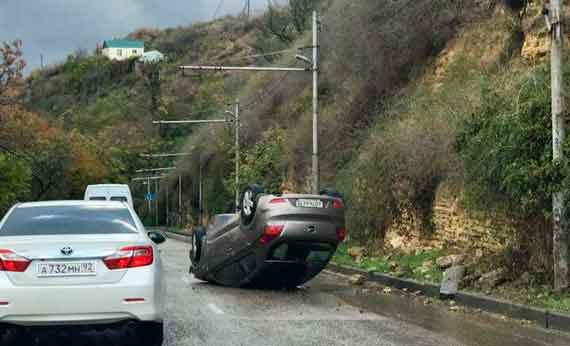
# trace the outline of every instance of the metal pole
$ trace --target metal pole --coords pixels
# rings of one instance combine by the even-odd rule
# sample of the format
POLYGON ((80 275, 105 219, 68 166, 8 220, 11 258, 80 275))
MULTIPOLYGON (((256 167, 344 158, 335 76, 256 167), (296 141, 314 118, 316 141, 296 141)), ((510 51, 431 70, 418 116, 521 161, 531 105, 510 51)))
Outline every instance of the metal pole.
POLYGON ((165 190, 166 198, 165 204, 166 212, 166 223, 165 221, 166 226, 169 226, 169 184, 167 180, 166 187, 166 192, 165 190))
POLYGON ((190 156, 193 154, 189 153, 170 153, 168 154, 140 154, 140 157, 145 158, 152 158, 171 157, 190 156))
POLYGON ((311 71, 311 68, 282 67, 256 67, 252 66, 248 67, 241 67, 219 66, 207 66, 190 65, 186 66, 180 66, 179 68, 183 70, 199 70, 222 71, 260 71, 277 72, 281 71, 286 72, 307 72, 311 71))
POLYGON ((199 172, 199 225, 203 225, 203 182, 202 161, 202 156, 200 153, 199 172))
POLYGON ((318 137, 319 133, 318 128, 318 70, 319 67, 318 62, 319 55, 318 42, 318 16, 316 10, 313 13, 313 144, 312 167, 312 176, 313 180, 312 189, 312 193, 317 194, 319 193, 319 156, 318 137))
POLYGON ((182 179, 181 175, 179 175, 178 184, 179 192, 178 190, 179 197, 178 195, 179 209, 180 217, 182 217, 182 179))
POLYGON ((148 180, 158 180, 163 179, 167 176, 149 176, 145 177, 135 178, 131 179, 132 182, 144 181, 145 182, 148 180))
POLYGON ((154 172, 158 172, 175 170, 177 168, 175 167, 169 167, 165 168, 161 168, 149 169, 144 169, 136 170, 135 173, 141 173, 154 172))
MULTIPOLYGON (((562 147, 565 139, 564 118, 564 95, 563 72, 563 13, 562 0, 551 0, 550 17, 552 24, 551 66, 552 80, 552 124, 553 146, 553 160, 557 161, 564 157, 562 147)), ((569 265, 568 250, 569 245, 568 232, 568 224, 566 218, 566 212, 564 204, 566 192, 560 191, 553 194, 553 248, 554 270, 554 290, 558 292, 566 290, 569 286, 569 265)))
POLYGON ((238 99, 236 99, 235 110, 235 119, 234 123, 235 129, 235 212, 237 213, 239 205, 239 198, 240 190, 239 186, 240 182, 240 145, 239 141, 240 121, 240 104, 238 99))
POLYGON ((157 227, 159 225, 158 214, 158 180, 153 181, 155 182, 155 223, 157 227))
POLYGON ((172 121, 165 120, 161 120, 153 121, 153 124, 195 124, 216 123, 225 123, 229 122, 225 119, 214 119, 210 120, 170 120, 172 121))
POLYGON ((147 202, 148 208, 148 212, 152 217, 151 210, 151 201, 148 197, 150 196, 150 178, 148 178, 147 181, 147 198, 148 204, 147 202))

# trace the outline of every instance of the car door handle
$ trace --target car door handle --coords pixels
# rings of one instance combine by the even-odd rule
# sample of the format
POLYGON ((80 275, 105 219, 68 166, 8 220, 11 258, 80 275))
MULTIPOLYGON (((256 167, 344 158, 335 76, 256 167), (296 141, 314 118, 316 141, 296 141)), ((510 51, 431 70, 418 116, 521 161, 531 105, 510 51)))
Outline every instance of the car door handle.
POLYGON ((226 254, 230 254, 233 253, 233 248, 226 248, 226 254))

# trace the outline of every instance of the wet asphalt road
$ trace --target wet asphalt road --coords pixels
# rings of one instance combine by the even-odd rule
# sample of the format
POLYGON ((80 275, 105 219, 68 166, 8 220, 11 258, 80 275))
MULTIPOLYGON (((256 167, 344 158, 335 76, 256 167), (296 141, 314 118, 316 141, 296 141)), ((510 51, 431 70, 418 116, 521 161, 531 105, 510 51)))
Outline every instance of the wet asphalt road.
MULTIPOLYGON (((188 244, 171 239, 160 247, 166 272, 167 297, 165 329, 165 346, 219 345, 277 346, 282 345, 350 345, 415 346, 570 346, 570 336, 556 333, 482 314, 475 315, 451 312, 437 304, 426 306, 410 298, 394 294, 365 293, 346 284, 346 278, 330 273, 324 273, 304 287, 294 291, 267 291, 248 289, 234 289, 207 284, 195 279, 189 274, 188 244)), ((0 346, 141 346, 127 335, 114 336, 103 333, 88 334, 79 337, 47 338, 36 337, 36 342, 14 342, 7 344, 6 339, 0 341, 0 346)))
POLYGON ((333 294, 321 292, 316 283, 309 288, 290 292, 234 289, 210 285, 200 282, 187 273, 188 265, 187 245, 170 239, 162 248, 168 280, 168 296, 166 330, 166 346, 212 345, 367 345, 438 345, 442 346, 459 345, 452 339, 393 319, 362 311, 358 308, 346 304, 333 294))
POLYGON ((346 284, 344 279, 329 273, 323 273, 306 287, 292 292, 233 289, 202 283, 188 274, 188 245, 171 239, 162 248, 167 275, 168 293, 166 332, 166 346, 213 345, 376 345, 491 346, 570 345, 570 337, 493 318, 484 318, 448 312, 440 307, 416 304, 409 299, 394 295, 384 295, 364 296, 346 284))

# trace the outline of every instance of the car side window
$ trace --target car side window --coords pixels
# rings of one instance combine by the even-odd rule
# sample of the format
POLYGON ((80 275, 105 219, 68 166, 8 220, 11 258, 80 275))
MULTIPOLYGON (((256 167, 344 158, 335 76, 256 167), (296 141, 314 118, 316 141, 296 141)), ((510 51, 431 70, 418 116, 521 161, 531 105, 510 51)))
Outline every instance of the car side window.
POLYGON ((113 201, 127 202, 127 198, 123 196, 113 196, 115 197, 111 197, 110 200, 113 201))
POLYGON ((94 201, 106 201, 106 197, 90 197, 89 200, 94 201))

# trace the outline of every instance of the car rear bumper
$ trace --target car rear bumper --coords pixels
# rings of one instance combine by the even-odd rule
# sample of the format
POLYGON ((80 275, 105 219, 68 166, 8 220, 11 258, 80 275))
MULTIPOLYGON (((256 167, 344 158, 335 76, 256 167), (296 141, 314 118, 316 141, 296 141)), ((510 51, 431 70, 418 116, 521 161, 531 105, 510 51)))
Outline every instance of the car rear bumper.
MULTIPOLYGON (((105 324, 129 320, 140 321, 163 321, 160 286, 154 283, 151 275, 143 275, 139 272, 129 271, 120 283, 103 285, 75 286, 46 286, 28 287, 14 286, 4 273, 0 272, 0 302, 5 302, 0 307, 0 323, 28 326, 79 324, 105 324), (124 300, 141 297, 145 301, 129 302, 124 300)), ((150 267, 142 271, 151 272, 150 267)))

